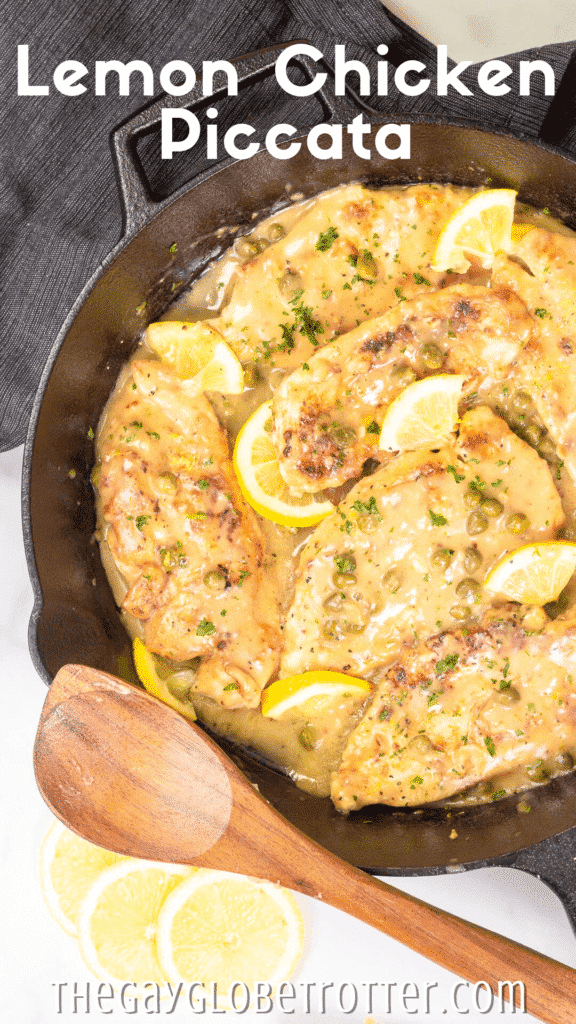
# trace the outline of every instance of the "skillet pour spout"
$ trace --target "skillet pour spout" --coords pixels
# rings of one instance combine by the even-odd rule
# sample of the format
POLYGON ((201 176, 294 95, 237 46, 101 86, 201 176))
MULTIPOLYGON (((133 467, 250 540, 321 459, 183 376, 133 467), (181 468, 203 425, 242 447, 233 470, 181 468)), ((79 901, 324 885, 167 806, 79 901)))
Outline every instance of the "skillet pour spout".
MULTIPOLYGON (((411 121, 412 157, 391 162, 376 155, 369 165, 355 154, 345 133, 343 159, 322 161, 312 156, 304 143, 293 159, 279 162, 262 150, 249 160, 218 164, 160 203, 152 198, 134 149, 140 138, 158 129, 161 108, 176 99, 158 100, 116 131, 113 144, 126 217, 126 234, 80 295, 52 349, 34 405, 24 455, 23 517, 26 551, 36 601, 30 624, 30 648, 37 670, 48 683, 63 665, 81 663, 135 682, 128 637, 122 627, 93 538, 95 522, 90 474, 94 463, 93 432, 121 368, 147 321, 158 319, 170 302, 233 242, 236 230, 289 205, 295 192, 307 197, 348 182, 365 181, 383 186, 425 181, 477 186, 516 188, 521 200, 549 210, 576 228, 576 163, 552 146, 460 124, 411 121)), ((457 839, 448 839, 456 821, 438 807, 404 812, 375 807, 342 819, 329 802, 298 791, 289 779, 255 760, 249 752, 233 751, 246 776, 289 821, 320 846, 348 862, 378 874, 432 874, 487 865, 517 866, 543 877, 561 897, 576 928, 576 775, 564 775, 530 794, 531 814, 518 814, 514 798, 457 811, 457 839)), ((282 46, 237 60, 241 88, 271 73, 282 46)), ((346 122, 358 114, 351 97, 333 97, 329 81, 320 96, 333 118, 346 122)), ((193 91, 188 106, 196 108, 202 99, 193 91)), ((306 127, 293 138, 305 139, 306 127)))

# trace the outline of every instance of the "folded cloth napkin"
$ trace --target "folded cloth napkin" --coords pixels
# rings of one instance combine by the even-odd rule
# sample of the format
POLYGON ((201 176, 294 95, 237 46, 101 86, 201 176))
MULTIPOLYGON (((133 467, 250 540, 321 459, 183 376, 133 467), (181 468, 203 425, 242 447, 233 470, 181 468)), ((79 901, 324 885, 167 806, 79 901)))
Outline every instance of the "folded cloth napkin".
MULTIPOLYGON (((23 441, 32 402, 44 364, 60 326, 79 292, 121 235, 121 216, 108 141, 109 131, 150 99, 135 93, 123 98, 113 86, 107 96, 95 96, 93 87, 78 97, 63 96, 52 85, 54 70, 62 60, 78 60, 91 70, 95 60, 145 60, 153 67, 156 84, 161 67, 172 59, 186 60, 197 68, 206 59, 230 58, 275 43, 306 37, 331 60, 335 43, 346 43, 348 57, 366 62, 376 82, 377 45, 384 43, 389 47, 387 58, 393 66, 407 59, 419 59, 434 71, 435 47, 393 15, 377 0, 364 0, 350 5, 337 0, 195 0, 80 0, 41 5, 37 0, 3 0, 3 29, 0 47, 3 104, 0 113, 0 150, 2 158, 0 277, 0 452, 23 441), (30 84, 51 86, 49 95, 17 96, 16 57, 18 45, 29 45, 30 84)), ((389 117, 413 111, 435 117, 460 117, 537 136, 551 100, 542 96, 520 99, 513 93, 496 100, 481 96, 437 98, 433 95, 370 97, 369 102, 389 117)), ((269 87, 255 101, 251 92, 228 101, 230 124, 250 117, 256 129, 267 123, 307 124, 307 106, 269 87)), ((166 196, 200 167, 187 160, 152 164, 147 170, 155 193, 166 196)), ((553 66, 559 81, 569 62, 573 45, 560 43, 537 52, 553 66)), ((526 54, 516 54, 511 65, 526 54)))

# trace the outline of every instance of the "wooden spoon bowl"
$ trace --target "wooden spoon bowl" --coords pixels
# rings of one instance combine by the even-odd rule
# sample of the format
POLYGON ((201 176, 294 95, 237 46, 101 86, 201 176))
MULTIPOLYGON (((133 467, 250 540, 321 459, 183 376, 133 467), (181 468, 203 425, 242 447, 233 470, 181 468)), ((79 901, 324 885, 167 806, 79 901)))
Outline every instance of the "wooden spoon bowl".
POLYGON ((550 1024, 574 1024, 576 1017, 576 971, 503 937, 430 906, 354 868, 303 835, 263 799, 224 753, 195 725, 141 689, 105 673, 82 666, 64 666, 51 684, 41 716, 34 751, 35 776, 44 799, 64 824, 89 841, 124 855, 221 869, 266 879, 319 899, 362 920, 473 983, 483 978, 497 991, 499 981, 524 982, 527 1011, 550 1024))

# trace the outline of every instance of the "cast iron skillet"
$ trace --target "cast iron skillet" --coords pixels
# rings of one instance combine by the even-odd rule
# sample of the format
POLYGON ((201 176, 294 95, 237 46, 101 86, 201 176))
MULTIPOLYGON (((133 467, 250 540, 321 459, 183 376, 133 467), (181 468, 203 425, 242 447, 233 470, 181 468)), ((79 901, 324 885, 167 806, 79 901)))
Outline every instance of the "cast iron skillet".
MULTIPOLYGON (((134 680, 129 641, 119 619, 93 537, 94 513, 90 473, 94 460, 92 431, 119 372, 147 321, 157 319, 172 299, 232 243, 234 235, 229 225, 252 226, 254 214, 264 216, 289 204, 295 191, 309 197, 347 181, 366 180, 373 184, 411 183, 420 180, 478 186, 485 183, 517 188, 521 199, 551 211, 576 228, 576 164, 554 147, 461 124, 435 123, 412 118, 412 159, 387 161, 376 155, 369 165, 353 153, 347 134, 343 161, 312 159, 304 144, 298 156, 288 161, 273 160, 264 149, 248 161, 225 160, 160 203, 151 197, 136 150, 136 142, 158 128, 161 106, 181 106, 182 100, 161 98, 118 129, 112 139, 125 213, 125 232, 119 243, 79 297, 53 347, 34 405, 24 455, 23 517, 26 552, 36 602, 29 627, 32 661, 47 684, 65 662, 80 662, 134 680)), ((345 819, 336 813, 331 803, 300 792, 289 779, 245 752, 233 750, 231 754, 264 794, 293 824, 347 861, 378 874, 431 874, 489 865, 505 865, 527 870, 543 878, 561 897, 576 929, 576 772, 524 795, 532 811, 519 814, 517 797, 463 811, 366 809, 345 819)), ((235 62, 241 82, 252 84, 271 73, 282 46, 246 56, 235 62)), ((325 87, 320 95, 331 121, 347 124, 362 108, 375 125, 383 118, 351 97, 337 98, 325 87)), ((191 110, 203 105, 197 89, 186 104, 191 110)), ((303 58, 299 66, 309 75, 318 69, 303 58)))

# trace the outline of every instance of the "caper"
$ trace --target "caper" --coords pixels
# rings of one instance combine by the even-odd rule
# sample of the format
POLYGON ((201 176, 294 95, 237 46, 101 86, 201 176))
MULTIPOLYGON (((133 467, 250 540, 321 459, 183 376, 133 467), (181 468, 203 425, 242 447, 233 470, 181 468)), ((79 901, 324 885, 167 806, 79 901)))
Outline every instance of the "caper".
POLYGON ((506 527, 508 531, 513 534, 520 534, 525 532, 530 526, 530 521, 526 515, 522 513, 514 513, 506 520, 506 527))
POLYGON ((542 782, 549 778, 550 774, 550 770, 546 764, 542 759, 539 759, 526 767, 526 774, 531 781, 538 782, 542 782))
POLYGON ((336 639, 340 637, 341 633, 341 629, 339 621, 335 619, 330 619, 325 622, 323 626, 323 635, 329 639, 336 639))
POLYGON ((275 222, 269 226, 268 231, 268 238, 271 243, 275 242, 282 238, 286 233, 285 229, 281 223, 275 222))
POLYGON ((175 677, 167 680, 166 684, 167 688, 171 695, 181 702, 186 703, 190 703, 190 691, 191 689, 189 681, 181 680, 175 677))
POLYGON ((530 407, 532 403, 531 397, 526 391, 518 390, 514 394, 511 400, 512 409, 517 413, 521 414, 525 413, 530 407))
POLYGON ((443 365, 444 359, 444 355, 441 349, 433 343, 425 343, 420 350, 420 354, 425 366, 429 369, 438 369, 443 365))
POLYGON ((478 535, 486 530, 488 526, 488 518, 481 510, 475 510, 470 513, 467 519, 466 529, 468 534, 472 536, 478 535))
POLYGON ((177 488, 177 478, 172 472, 162 472, 158 479, 158 486, 161 491, 165 493, 174 493, 177 488))
POLYGON ((299 743, 307 750, 312 751, 318 744, 318 737, 317 730, 312 725, 308 724, 302 728, 298 735, 299 743))
POLYGON ((446 570, 451 563, 454 553, 452 550, 445 548, 438 548, 432 555, 430 560, 433 567, 442 570, 446 570))
POLYGON ((480 493, 476 490, 469 490, 464 493, 464 505, 467 510, 471 510, 475 508, 479 505, 481 501, 481 497, 480 493))
POLYGON ((259 370, 254 363, 248 363, 244 368, 244 384, 245 388, 253 388, 260 382, 262 378, 259 370))
POLYGON ((464 554, 464 561, 463 559, 464 568, 469 575, 472 575, 479 568, 483 561, 483 557, 481 553, 477 548, 471 547, 466 547, 464 554))
POLYGON ((378 268, 377 263, 372 253, 366 250, 362 250, 358 256, 356 266, 357 273, 362 277, 376 280, 378 273, 378 268))
POLYGON ((479 603, 481 596, 481 586, 477 581, 471 578, 463 578, 458 584, 455 591, 457 597, 470 602, 479 603))
POLYGON ((236 242, 235 249, 237 255, 244 261, 248 261, 254 258, 259 252, 259 246, 255 241, 243 236, 236 242))
POLYGON ((330 611, 339 611, 346 599, 339 589, 330 593, 323 601, 323 607, 330 611))
POLYGON ((298 271, 287 268, 278 280, 278 288, 280 293, 283 298, 289 301, 302 290, 302 279, 298 271))
POLYGON ((210 589, 217 591, 223 591, 226 587, 226 575, 220 571, 214 570, 206 573, 203 579, 204 584, 210 589))
POLYGON ((341 590, 347 586, 357 582, 356 576, 348 572, 338 572, 333 574, 332 580, 335 586, 340 590, 341 590))
POLYGON ((349 447, 354 444, 357 438, 355 430, 352 428, 334 421, 330 426, 327 432, 327 437, 340 447, 349 447))
POLYGON ((101 475, 101 465, 95 465, 91 473, 91 483, 96 490, 99 487, 101 475))
POLYGON ((554 761, 559 770, 571 770, 574 766, 574 757, 569 751, 561 751, 556 754, 554 761))
POLYGON ((521 697, 520 693, 516 687, 512 686, 509 686, 496 692, 495 697, 501 705, 509 707, 515 705, 520 701, 521 697))
POLYGON ((385 588, 393 593, 397 591, 401 585, 402 580, 400 574, 397 569, 393 568, 385 572, 382 582, 385 588))
POLYGON ((353 622, 349 620, 343 619, 343 627, 346 632, 352 634, 360 634, 364 632, 366 628, 367 623, 359 621, 360 622, 353 622))
POLYGON ((409 741, 408 748, 411 752, 415 752, 419 754, 428 754, 433 748, 434 750, 433 744, 429 737, 426 734, 422 733, 415 736, 409 741))
POLYGON ((417 378, 417 373, 412 367, 406 364, 402 364, 393 368, 392 375, 395 381, 400 387, 404 388, 413 383, 417 378))
POLYGON ((542 428, 533 422, 526 425, 523 431, 525 439, 532 447, 537 447, 544 435, 542 428))
POLYGON ((543 608, 535 606, 530 606, 522 617, 522 625, 524 629, 533 632, 538 632, 542 630, 548 621, 548 617, 543 608))
POLYGON ((378 529, 379 523, 378 517, 372 514, 365 514, 367 515, 362 515, 356 520, 356 524, 361 531, 366 532, 373 532, 378 529))
POLYGON ((262 252, 270 245, 270 241, 263 236, 255 241, 256 247, 257 245, 258 252, 262 252))
POLYGON ((489 517, 497 517, 504 511, 504 507, 500 501, 495 498, 490 497, 482 499, 480 507, 482 512, 489 517))
POLYGON ((274 425, 274 421, 272 415, 266 419, 263 425, 264 432, 270 433, 273 431, 274 425))
POLYGON ((553 440, 548 436, 544 436, 538 446, 538 451, 541 456, 546 459, 553 459, 556 455, 556 449, 553 440))
POLYGON ((178 542, 170 547, 160 549, 160 561, 165 570, 169 570, 178 565, 185 564, 185 558, 182 543, 178 542))
POLYGON ((334 556, 334 562, 338 571, 344 573, 352 573, 356 568, 356 560, 353 552, 346 552, 334 556))
POLYGON ((468 605, 464 604, 458 604, 449 609, 450 614, 455 620, 459 621, 463 621, 469 618, 471 613, 468 605))

